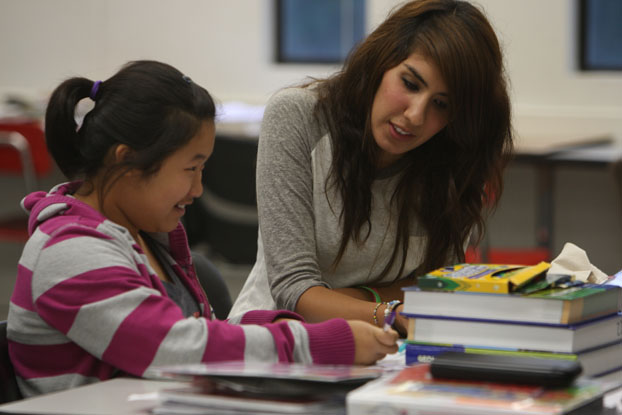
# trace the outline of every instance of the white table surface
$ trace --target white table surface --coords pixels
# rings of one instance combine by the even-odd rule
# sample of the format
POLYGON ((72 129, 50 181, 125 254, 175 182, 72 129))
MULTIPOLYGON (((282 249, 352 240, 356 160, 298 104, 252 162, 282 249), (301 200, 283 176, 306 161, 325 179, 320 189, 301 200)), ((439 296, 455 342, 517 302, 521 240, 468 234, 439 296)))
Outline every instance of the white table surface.
POLYGON ((158 405, 157 391, 184 386, 185 382, 177 381, 165 381, 128 378, 116 378, 113 379, 68 390, 0 405, 0 413, 22 414, 71 415, 102 415, 149 414, 149 410, 158 405))

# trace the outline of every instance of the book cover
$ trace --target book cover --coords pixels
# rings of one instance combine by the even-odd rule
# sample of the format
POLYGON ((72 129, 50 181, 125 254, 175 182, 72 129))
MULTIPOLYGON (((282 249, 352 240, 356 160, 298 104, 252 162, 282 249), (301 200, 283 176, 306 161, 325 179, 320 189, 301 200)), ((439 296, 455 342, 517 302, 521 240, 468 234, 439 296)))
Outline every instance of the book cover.
POLYGON ((622 287, 614 285, 590 284, 584 284, 567 287, 557 287, 540 290, 528 294, 514 293, 504 294, 458 291, 433 291, 421 290, 418 286, 404 287, 404 305, 403 312, 422 315, 486 319, 495 319, 522 322, 561 324, 571 324, 622 311, 622 287))
POLYGON ((237 361, 172 365, 156 367, 150 370, 149 376, 174 378, 179 377, 191 379, 198 385, 220 385, 225 388, 244 392, 264 397, 269 396, 280 397, 343 396, 351 390, 367 382, 380 376, 383 372, 383 368, 343 365, 310 365, 295 363, 251 362, 237 361))
POLYGON ((580 378, 568 388, 548 389, 536 386, 517 385, 482 382, 435 379, 429 374, 429 364, 421 364, 405 368, 397 374, 384 376, 357 389, 347 395, 346 406, 348 415, 359 415, 385 413, 394 413, 402 415, 427 414, 463 415, 472 414, 484 415, 511 414, 563 414, 587 405, 602 406, 602 397, 605 391, 603 383, 589 379, 580 378))
POLYGON ((473 347, 466 345, 442 344, 409 342, 405 343, 405 361, 407 365, 419 363, 430 363, 439 354, 445 352, 452 352, 471 353, 537 357, 551 359, 578 360, 583 369, 582 375, 590 377, 604 375, 613 371, 622 370, 622 341, 575 353, 546 352, 533 350, 489 348, 473 347))
POLYGON ((204 385, 165 390, 159 393, 158 397, 161 403, 150 411, 156 415, 174 415, 229 414, 246 414, 250 415, 277 414, 332 414, 339 415, 344 413, 345 407, 345 399, 339 399, 312 397, 281 397, 250 394, 244 391, 237 391, 208 388, 204 385))
POLYGON ((618 313, 576 324, 566 325, 556 324, 520 323, 509 321, 439 317, 403 313, 408 319, 407 332, 407 340, 417 342, 449 344, 465 344, 480 347, 509 348, 574 353, 603 345, 622 341, 622 314, 618 313))
POLYGON ((535 281, 543 276, 550 267, 550 263, 542 262, 532 266, 501 264, 458 264, 437 269, 419 277, 416 285, 423 290, 433 290, 481 292, 507 294, 535 281))

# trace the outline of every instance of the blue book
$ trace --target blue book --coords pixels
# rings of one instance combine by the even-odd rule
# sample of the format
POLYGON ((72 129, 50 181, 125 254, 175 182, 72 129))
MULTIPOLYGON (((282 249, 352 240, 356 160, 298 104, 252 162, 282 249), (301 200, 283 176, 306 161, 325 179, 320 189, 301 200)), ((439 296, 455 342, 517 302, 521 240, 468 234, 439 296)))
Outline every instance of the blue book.
POLYGON ((522 356, 536 357, 552 359, 578 360, 583 369, 582 375, 592 377, 598 376, 622 369, 622 341, 574 353, 547 352, 531 350, 474 347, 466 345, 422 343, 405 343, 405 357, 407 365, 419 363, 430 363, 438 355, 445 352, 452 352, 522 356))

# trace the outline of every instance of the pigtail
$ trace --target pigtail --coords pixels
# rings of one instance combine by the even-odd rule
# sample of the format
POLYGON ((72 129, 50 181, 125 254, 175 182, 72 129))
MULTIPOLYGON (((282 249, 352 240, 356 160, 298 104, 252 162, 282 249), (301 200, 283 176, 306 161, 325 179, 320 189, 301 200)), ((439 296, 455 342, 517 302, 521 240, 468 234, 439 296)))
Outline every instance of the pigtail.
POLYGON ((80 134, 75 118, 75 110, 79 101, 89 96, 94 83, 88 79, 76 77, 66 80, 55 89, 50 98, 45 115, 45 133, 47 148, 64 175, 71 179, 84 170, 85 161, 81 154, 79 147, 80 143, 80 134))

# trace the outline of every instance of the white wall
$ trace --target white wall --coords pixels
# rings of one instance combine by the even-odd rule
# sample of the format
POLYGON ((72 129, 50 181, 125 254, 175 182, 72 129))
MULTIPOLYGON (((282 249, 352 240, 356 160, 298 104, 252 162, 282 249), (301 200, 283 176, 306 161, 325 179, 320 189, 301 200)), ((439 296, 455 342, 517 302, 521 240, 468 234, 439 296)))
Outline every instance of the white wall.
MULTIPOLYGON (((261 104, 278 88, 301 80, 308 76, 325 76, 338 68, 331 65, 279 65, 272 62, 273 22, 272 0, 0 0, 0 53, 2 64, 0 71, 0 92, 19 92, 42 96, 67 77, 77 75, 105 79, 111 75, 127 60, 148 58, 166 61, 181 69, 221 100, 241 100, 261 104)), ((611 131, 622 140, 622 73, 581 73, 575 69, 575 0, 479 0, 496 29, 505 48, 515 110, 519 126, 523 120, 539 119, 538 128, 574 128, 577 123, 611 131)), ((374 28, 399 1, 393 0, 369 0, 369 28, 374 28)), ((532 124, 524 123, 526 130, 532 124)))
MULTIPOLYGON (((262 103, 280 87, 301 81, 307 76, 322 77, 338 69, 334 65, 278 65, 272 62, 272 0, 0 0, 0 93, 19 92, 32 97, 43 97, 66 77, 81 75, 94 79, 106 79, 128 60, 149 58, 171 63, 208 89, 219 100, 242 100, 252 103, 262 103)), ((575 0, 479 0, 496 29, 505 50, 518 133, 547 135, 553 131, 571 133, 580 130, 609 132, 622 141, 622 73, 580 73, 575 66, 575 0)), ((576 168, 563 170, 557 175, 555 252, 559 252, 564 242, 571 241, 586 249, 603 270, 612 273, 620 268, 622 247, 620 201, 613 192, 614 184, 608 172, 576 168)), ((532 245, 534 241, 534 181, 532 168, 515 167, 507 173, 507 189, 498 212, 492 221, 493 245, 532 245)), ((399 1, 393 0, 369 0, 369 28, 374 28, 399 1)))

